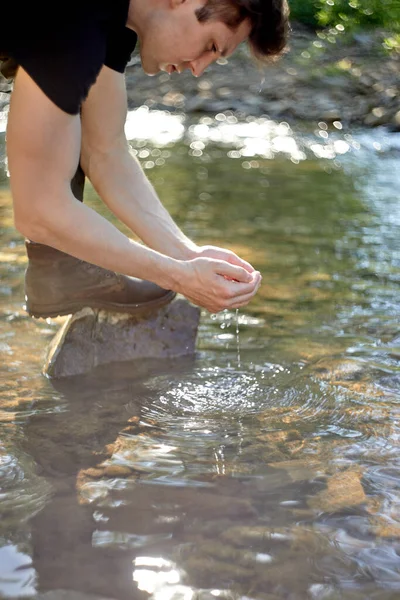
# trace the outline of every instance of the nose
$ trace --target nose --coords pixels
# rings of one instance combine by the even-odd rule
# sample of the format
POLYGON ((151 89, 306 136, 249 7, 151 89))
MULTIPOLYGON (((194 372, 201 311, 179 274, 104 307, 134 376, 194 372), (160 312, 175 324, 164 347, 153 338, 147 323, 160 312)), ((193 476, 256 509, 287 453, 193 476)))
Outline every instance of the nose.
POLYGON ((207 53, 207 55, 198 58, 189 62, 188 67, 192 72, 193 76, 197 77, 201 76, 208 66, 214 62, 217 58, 214 53, 207 53))

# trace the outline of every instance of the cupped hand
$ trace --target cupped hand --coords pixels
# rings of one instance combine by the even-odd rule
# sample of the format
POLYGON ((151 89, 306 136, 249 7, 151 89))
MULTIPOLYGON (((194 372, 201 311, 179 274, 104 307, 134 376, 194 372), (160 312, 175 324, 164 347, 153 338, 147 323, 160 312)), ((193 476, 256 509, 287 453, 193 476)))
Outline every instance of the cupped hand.
POLYGON ((209 258, 227 262, 234 265, 241 267, 250 273, 253 273, 255 270, 253 266, 249 263, 238 256, 230 250, 225 249, 211 245, 204 245, 202 246, 197 246, 195 253, 196 257, 209 258))
POLYGON ((183 269, 178 291, 193 303, 206 309, 213 314, 226 309, 239 308, 246 305, 256 293, 261 282, 261 276, 259 272, 254 270, 250 271, 242 266, 235 265, 225 260, 200 257, 182 263, 183 269))

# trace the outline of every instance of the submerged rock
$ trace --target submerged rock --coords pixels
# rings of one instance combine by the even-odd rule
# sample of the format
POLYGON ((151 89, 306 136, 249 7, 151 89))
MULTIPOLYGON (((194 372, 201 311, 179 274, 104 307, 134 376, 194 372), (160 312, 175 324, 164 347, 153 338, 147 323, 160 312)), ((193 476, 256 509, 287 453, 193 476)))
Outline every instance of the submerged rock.
POLYGON ((340 472, 328 479, 327 484, 327 488, 308 500, 308 503, 310 507, 322 512, 333 512, 362 504, 367 500, 361 481, 361 474, 359 470, 350 470, 340 472))
POLYGON ((235 581, 236 584, 241 583, 248 583, 254 578, 254 570, 251 568, 242 567, 236 564, 218 560, 213 557, 193 556, 188 559, 185 563, 185 567, 194 579, 202 585, 211 583, 217 585, 222 581, 235 581))
POLYGON ((314 459, 304 458, 306 459, 300 459, 288 460, 272 463, 274 462, 269 463, 269 466, 278 469, 283 469, 290 477, 291 481, 298 482, 311 480, 315 477, 324 472, 323 464, 319 461, 314 459))
POLYGON ((291 540, 291 535, 286 528, 273 528, 265 526, 235 526, 228 529, 221 535, 221 539, 225 542, 237 547, 245 546, 246 547, 250 546, 252 547, 262 545, 269 542, 286 542, 291 540))
POLYGON ((61 590, 52 590, 45 593, 36 595, 33 600, 112 600, 109 596, 105 597, 102 597, 95 595, 83 593, 77 591, 60 589, 61 590))
POLYGON ((200 315, 200 309, 192 305, 183 298, 178 298, 155 313, 144 316, 135 316, 96 310, 85 308, 68 319, 54 338, 50 345, 44 368, 44 375, 56 378, 84 374, 99 366, 115 362, 146 358, 165 359, 193 354, 195 350, 196 338, 200 315))
POLYGON ((128 467, 120 465, 107 465, 104 470, 104 475, 108 477, 117 478, 124 478, 129 476, 132 475, 132 470, 128 467))

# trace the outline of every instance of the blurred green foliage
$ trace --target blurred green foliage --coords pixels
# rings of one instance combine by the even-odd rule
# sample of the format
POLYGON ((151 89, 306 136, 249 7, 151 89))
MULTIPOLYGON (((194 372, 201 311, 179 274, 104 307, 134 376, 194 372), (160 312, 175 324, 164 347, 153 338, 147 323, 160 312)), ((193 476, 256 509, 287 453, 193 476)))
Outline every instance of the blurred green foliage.
POLYGON ((385 28, 394 32, 400 32, 400 0, 289 0, 289 4, 291 11, 291 19, 299 21, 309 26, 316 28, 335 26, 340 25, 344 26, 347 30, 353 30, 359 27, 380 27, 385 28))
POLYGON ((321 4, 320 0, 288 0, 290 9, 291 19, 312 27, 318 27, 318 14, 321 4))

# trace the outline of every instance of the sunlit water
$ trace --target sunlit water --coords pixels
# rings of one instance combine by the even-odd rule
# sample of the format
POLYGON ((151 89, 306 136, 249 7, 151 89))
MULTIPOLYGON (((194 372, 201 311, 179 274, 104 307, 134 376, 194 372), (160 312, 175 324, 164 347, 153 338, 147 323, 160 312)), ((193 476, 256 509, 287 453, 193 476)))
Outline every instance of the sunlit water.
MULTIPOLYGON (((14 230, 6 169, 1 176, 2 245, 0 251, 1 371, 0 430, 0 597, 29 597, 52 590, 70 590, 50 598, 95 598, 175 600, 250 599, 258 600, 355 599, 394 600, 400 598, 400 349, 399 136, 385 131, 346 132, 339 123, 328 127, 323 122, 307 131, 263 119, 242 121, 231 114, 186 123, 183 117, 140 110, 130 115, 126 127, 133 147, 164 202, 184 231, 196 241, 229 246, 263 273, 263 286, 248 308, 216 316, 202 315, 195 358, 162 364, 116 364, 83 377, 51 381, 40 375, 46 347, 64 320, 34 321, 23 310, 23 282, 26 259, 22 237, 14 230)), ((112 219, 89 187, 86 201, 112 219)))

